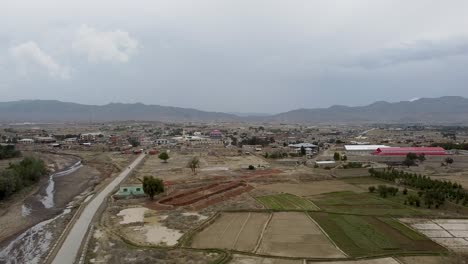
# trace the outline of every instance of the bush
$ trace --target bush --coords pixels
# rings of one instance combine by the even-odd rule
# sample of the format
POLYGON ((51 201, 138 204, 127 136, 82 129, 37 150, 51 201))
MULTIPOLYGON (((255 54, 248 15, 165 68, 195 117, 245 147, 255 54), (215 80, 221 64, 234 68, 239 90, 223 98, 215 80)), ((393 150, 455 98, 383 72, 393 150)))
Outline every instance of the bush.
POLYGON ((407 188, 404 188, 403 193, 403 195, 407 195, 408 191, 407 188))
POLYGON ((379 185, 377 189, 380 197, 385 198, 386 198, 388 194, 388 190, 386 186, 384 185, 379 185))
POLYGON ((13 158, 16 157, 20 156, 20 152, 17 150, 16 150, 14 145, 8 145, 4 146, 0 145, 0 160, 3 159, 13 158))
POLYGON ((376 188, 374 187, 376 186, 370 186, 368 189, 370 193, 374 193, 376 188))
POLYGON ((363 167, 362 163, 356 162, 350 162, 344 165, 343 166, 344 169, 361 168, 363 167))
POLYGON ((9 168, 0 172, 0 200, 8 197, 15 192, 19 191, 25 187, 29 186, 38 182, 40 178, 48 173, 45 163, 40 159, 29 157, 25 157, 21 162, 14 164, 10 164, 9 168))
POLYGON ((255 170, 255 167, 253 165, 249 165, 248 168, 250 170, 255 170))

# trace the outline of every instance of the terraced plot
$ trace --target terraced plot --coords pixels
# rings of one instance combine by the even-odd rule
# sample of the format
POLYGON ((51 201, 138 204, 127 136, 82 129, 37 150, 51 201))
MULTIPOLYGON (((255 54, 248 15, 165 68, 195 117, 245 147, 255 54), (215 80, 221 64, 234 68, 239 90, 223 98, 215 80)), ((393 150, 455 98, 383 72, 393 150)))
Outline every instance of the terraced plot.
POLYGON ((209 226, 194 236, 192 243, 192 247, 199 248, 222 248, 273 256, 315 258, 346 258, 345 254, 335 246, 331 240, 325 235, 317 224, 304 212, 280 212, 271 214, 263 213, 247 213, 223 213, 209 226))
POLYGON ((222 213, 216 221, 196 235, 191 245, 196 248, 223 248, 249 252, 254 250, 261 233, 270 215, 267 213, 222 213))
POLYGON ((305 213, 299 212, 281 212, 274 213, 272 218, 264 233, 257 252, 266 255, 297 257, 324 258, 344 258, 345 256, 342 251, 338 249, 322 231, 318 225, 305 213))
POLYGON ((320 225, 340 248, 345 252, 354 257, 379 255, 384 254, 415 253, 426 253, 443 252, 447 250, 426 237, 414 231, 406 226, 391 218, 380 217, 336 214, 331 214, 315 212, 309 213, 320 225))
POLYGON ((468 219, 424 219, 406 218, 402 218, 401 221, 408 224, 434 241, 451 249, 455 251, 462 252, 468 252, 468 219))
POLYGON ((300 210, 320 210, 314 203, 309 200, 290 194, 284 193, 286 194, 271 195, 259 197, 255 198, 269 209, 284 210, 293 210, 295 209, 300 210))

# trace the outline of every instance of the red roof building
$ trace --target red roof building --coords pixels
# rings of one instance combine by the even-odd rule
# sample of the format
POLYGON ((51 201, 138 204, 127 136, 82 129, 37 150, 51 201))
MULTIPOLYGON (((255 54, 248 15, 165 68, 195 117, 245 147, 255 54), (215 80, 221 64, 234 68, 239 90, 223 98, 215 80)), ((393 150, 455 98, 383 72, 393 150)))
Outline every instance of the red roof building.
POLYGON ((404 156, 408 154, 409 153, 414 153, 418 155, 434 156, 447 155, 447 152, 441 147, 389 147, 387 148, 378 148, 375 152, 371 153, 374 155, 385 156, 404 156))

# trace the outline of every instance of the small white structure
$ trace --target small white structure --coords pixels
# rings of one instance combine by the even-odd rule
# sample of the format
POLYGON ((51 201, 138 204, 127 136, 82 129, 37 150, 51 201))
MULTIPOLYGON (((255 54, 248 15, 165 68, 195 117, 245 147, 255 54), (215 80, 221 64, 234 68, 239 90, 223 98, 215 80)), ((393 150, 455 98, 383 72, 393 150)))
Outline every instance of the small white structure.
POLYGON ((373 152, 374 152, 379 148, 387 148, 390 146, 382 145, 346 145, 344 146, 347 154, 350 155, 369 155, 373 152))
POLYGON ((33 144, 35 141, 32 139, 21 139, 17 141, 19 142, 17 143, 24 144, 33 144))
POLYGON ((335 161, 315 161, 315 165, 322 168, 325 167, 334 167, 336 163, 335 161))

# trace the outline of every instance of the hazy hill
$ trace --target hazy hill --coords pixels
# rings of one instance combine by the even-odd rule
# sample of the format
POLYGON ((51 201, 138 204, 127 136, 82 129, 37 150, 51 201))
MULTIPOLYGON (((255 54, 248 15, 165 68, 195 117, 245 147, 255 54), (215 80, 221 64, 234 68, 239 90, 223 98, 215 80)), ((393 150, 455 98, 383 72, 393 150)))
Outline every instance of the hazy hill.
POLYGON ((456 96, 446 96, 438 98, 423 98, 413 101, 404 101, 393 103, 379 101, 366 106, 351 107, 345 106, 333 106, 328 108, 308 109, 299 109, 271 116, 267 121, 277 122, 310 123, 316 122, 369 123, 415 123, 468 123, 468 99, 456 96))
POLYGON ((157 121, 175 121, 179 122, 186 121, 214 121, 221 120, 226 121, 239 119, 236 115, 214 112, 207 112, 194 109, 153 105, 146 105, 139 103, 134 104, 112 103, 103 106, 91 105, 87 105, 49 100, 21 100, 23 101, 5 102, 0 102, 0 121, 15 122, 41 122, 88 121, 117 121, 134 120, 157 121))
POLYGON ((423 98, 413 101, 404 101, 393 103, 379 101, 366 106, 351 107, 338 105, 327 108, 307 109, 300 109, 269 116, 238 116, 234 114, 202 111, 194 109, 154 105, 113 103, 101 106, 72 103, 49 100, 26 100, 10 102, 0 102, 0 122, 50 122, 81 121, 85 122, 94 121, 118 121, 133 120, 181 122, 188 121, 254 121, 282 123, 411 123, 468 124, 468 99, 456 96, 447 96, 438 98, 423 98))

